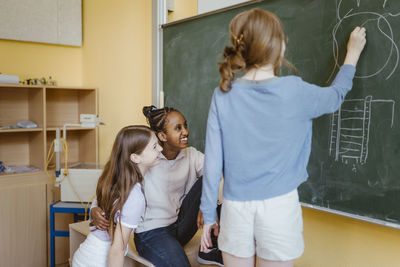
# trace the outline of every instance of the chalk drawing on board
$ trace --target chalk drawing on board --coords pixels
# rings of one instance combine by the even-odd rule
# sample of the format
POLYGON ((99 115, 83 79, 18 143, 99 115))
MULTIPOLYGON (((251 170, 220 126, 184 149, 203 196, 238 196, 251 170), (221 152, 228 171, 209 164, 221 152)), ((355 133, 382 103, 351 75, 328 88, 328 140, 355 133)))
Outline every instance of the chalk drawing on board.
MULTIPOLYGON (((369 73, 361 75, 357 75, 354 77, 363 79, 373 77, 383 72, 384 69, 389 68, 390 72, 386 77, 386 80, 390 78, 398 67, 399 63, 400 56, 399 49, 394 39, 394 36, 391 24, 386 17, 395 17, 400 16, 400 13, 394 14, 390 13, 386 13, 382 14, 372 11, 367 11, 355 12, 352 8, 346 12, 344 16, 341 16, 341 11, 340 11, 342 0, 340 0, 337 5, 336 12, 337 23, 335 25, 332 31, 333 44, 332 49, 333 49, 334 65, 333 69, 327 81, 328 82, 331 80, 335 72, 336 68, 340 68, 339 61, 339 47, 337 39, 337 33, 341 25, 344 24, 346 19, 352 18, 359 17, 360 21, 360 26, 364 26, 368 23, 372 22, 376 22, 376 25, 383 38, 389 39, 390 45, 390 50, 387 55, 385 61, 382 66, 378 66, 378 70, 374 70, 369 73), (394 58, 395 62, 394 66, 390 66, 389 62, 394 58), (381 24, 381 21, 386 26, 384 30, 381 24)), ((361 0, 357 0, 357 7, 360 7, 361 3, 361 0)), ((383 1, 383 7, 385 8, 387 0, 383 1)))
POLYGON ((365 164, 368 157, 368 147, 370 136, 371 115, 373 110, 373 103, 381 102, 393 105, 392 106, 392 110, 391 127, 393 127, 394 119, 394 112, 395 100, 390 100, 378 99, 374 100, 372 96, 368 95, 363 99, 353 99, 345 100, 340 109, 331 115, 331 120, 329 148, 329 155, 334 157, 336 162, 340 160, 344 163, 349 164, 347 163, 365 164))

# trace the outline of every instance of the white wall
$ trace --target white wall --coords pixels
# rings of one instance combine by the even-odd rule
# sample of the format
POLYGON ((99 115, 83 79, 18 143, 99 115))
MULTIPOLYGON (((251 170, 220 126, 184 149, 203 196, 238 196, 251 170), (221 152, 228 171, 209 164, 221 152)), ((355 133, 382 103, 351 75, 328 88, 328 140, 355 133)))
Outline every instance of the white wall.
POLYGON ((230 6, 245 2, 247 2, 250 0, 198 0, 198 14, 199 14, 212 11, 230 6))

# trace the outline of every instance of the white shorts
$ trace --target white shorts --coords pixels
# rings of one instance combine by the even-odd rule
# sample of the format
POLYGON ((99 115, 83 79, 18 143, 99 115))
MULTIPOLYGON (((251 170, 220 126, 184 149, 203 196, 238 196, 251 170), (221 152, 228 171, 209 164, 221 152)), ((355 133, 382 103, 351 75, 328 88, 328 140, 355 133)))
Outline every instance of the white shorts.
POLYGON ((219 249, 237 257, 249 258, 255 255, 266 260, 277 261, 287 261, 295 259, 301 256, 304 250, 303 229, 303 224, 301 207, 299 202, 297 188, 289 193, 276 197, 259 201, 232 201, 225 199, 222 206, 220 225, 221 226, 218 241, 219 249))
POLYGON ((72 267, 107 267, 108 263, 108 255, 111 243, 106 241, 101 240, 94 235, 95 234, 90 233, 87 237, 85 241, 83 242, 75 253, 73 257, 72 267))

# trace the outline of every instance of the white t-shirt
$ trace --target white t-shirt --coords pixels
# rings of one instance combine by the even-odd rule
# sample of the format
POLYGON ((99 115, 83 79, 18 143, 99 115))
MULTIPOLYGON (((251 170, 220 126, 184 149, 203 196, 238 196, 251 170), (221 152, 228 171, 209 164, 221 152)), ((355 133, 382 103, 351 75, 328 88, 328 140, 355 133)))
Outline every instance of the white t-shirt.
POLYGON ((192 147, 188 147, 181 150, 175 160, 167 160, 164 155, 160 154, 160 162, 149 170, 146 174, 143 180, 143 186, 147 203, 143 221, 136 230, 136 232, 142 232, 169 225, 175 222, 177 219, 181 204, 184 198, 198 178, 203 175, 204 154, 192 147))
MULTIPOLYGON (((146 202, 142 190, 140 183, 136 183, 129 194, 127 199, 122 208, 122 212, 118 211, 114 218, 114 222, 119 222, 119 215, 121 212, 121 225, 129 228, 136 229, 141 222, 143 218, 143 214, 145 210, 146 202)), ((96 229, 94 225, 91 229, 93 234, 94 235, 101 240, 106 241, 111 241, 108 231, 96 229)), ((97 207, 97 201, 96 201, 92 203, 92 207, 97 207)))

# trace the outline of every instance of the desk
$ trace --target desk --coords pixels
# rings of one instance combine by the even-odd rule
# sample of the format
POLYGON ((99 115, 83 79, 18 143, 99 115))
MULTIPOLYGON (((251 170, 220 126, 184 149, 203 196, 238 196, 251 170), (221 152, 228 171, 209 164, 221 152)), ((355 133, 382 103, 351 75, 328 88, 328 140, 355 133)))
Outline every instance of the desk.
MULTIPOLYGON (((85 213, 85 209, 81 203, 69 202, 65 202, 59 201, 50 205, 50 246, 51 250, 50 253, 50 257, 51 267, 55 266, 55 236, 69 237, 69 231, 57 231, 53 228, 55 228, 55 213, 74 213, 74 223, 80 218, 76 215, 85 213)), ((89 214, 90 208, 90 204, 87 211, 89 214)), ((85 205, 88 203, 84 203, 85 205)))

